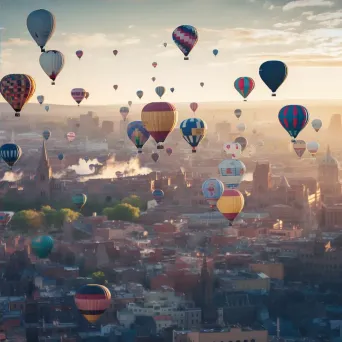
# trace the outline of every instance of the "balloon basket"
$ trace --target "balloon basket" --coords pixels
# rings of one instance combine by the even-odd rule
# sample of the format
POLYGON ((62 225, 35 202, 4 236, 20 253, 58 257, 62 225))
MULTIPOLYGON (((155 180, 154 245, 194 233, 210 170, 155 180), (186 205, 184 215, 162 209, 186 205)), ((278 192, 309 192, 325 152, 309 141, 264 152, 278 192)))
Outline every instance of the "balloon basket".
POLYGON ((51 84, 51 85, 55 85, 55 84, 54 80, 51 84))
POLYGON ((138 153, 141 154, 142 154, 142 150, 138 150, 138 153))
POLYGON ((194 149, 193 148, 192 153, 196 153, 196 150, 194 149))
POLYGON ((276 94, 274 93, 273 92, 272 97, 276 97, 276 94))
POLYGON ((189 57, 184 57, 184 60, 189 60, 189 57))
POLYGON ((157 149, 164 149, 164 146, 163 145, 159 145, 158 144, 157 149))
POLYGON ((246 98, 244 101, 245 102, 247 102, 246 98))
POLYGON ((16 112, 15 115, 15 117, 20 117, 20 113, 16 112))

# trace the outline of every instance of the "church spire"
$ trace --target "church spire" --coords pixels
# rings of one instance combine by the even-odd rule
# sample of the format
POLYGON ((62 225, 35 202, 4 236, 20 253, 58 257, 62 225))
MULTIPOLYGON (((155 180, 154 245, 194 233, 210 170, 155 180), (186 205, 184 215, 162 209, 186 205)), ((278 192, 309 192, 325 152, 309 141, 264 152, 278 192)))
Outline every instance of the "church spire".
POLYGON ((41 157, 39 163, 39 168, 41 167, 45 167, 49 168, 50 166, 50 165, 47 153, 45 140, 43 140, 42 150, 41 157))

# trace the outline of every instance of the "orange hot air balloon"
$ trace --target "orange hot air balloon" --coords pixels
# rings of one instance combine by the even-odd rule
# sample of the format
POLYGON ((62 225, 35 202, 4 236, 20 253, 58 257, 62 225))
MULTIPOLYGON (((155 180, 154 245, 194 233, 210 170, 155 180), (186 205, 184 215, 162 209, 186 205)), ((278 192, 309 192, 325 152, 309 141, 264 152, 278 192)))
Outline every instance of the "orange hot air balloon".
POLYGON ((144 126, 149 132, 158 145, 156 149, 162 149, 165 147, 161 144, 164 142, 168 135, 174 128, 177 122, 178 117, 178 113, 176 109, 172 104, 165 102, 153 102, 144 106, 141 115, 141 120, 144 126))
POLYGON ((231 225, 235 219, 242 210, 244 206, 244 198, 241 192, 235 189, 225 189, 222 195, 218 201, 217 203, 217 207, 218 209, 225 218, 229 221, 231 225))

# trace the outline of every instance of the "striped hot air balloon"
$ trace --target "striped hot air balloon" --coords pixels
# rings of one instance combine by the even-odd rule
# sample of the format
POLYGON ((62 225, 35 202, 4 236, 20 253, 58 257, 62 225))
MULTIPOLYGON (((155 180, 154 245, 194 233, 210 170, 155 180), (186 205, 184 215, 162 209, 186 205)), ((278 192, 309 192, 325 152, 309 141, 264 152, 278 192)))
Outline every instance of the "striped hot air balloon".
POLYGON ((163 95, 164 95, 166 90, 165 87, 161 86, 157 86, 155 89, 156 94, 161 98, 159 99, 161 99, 163 95))
POLYGON ((235 88, 244 99, 244 101, 247 101, 247 98, 249 95, 253 90, 255 86, 255 83, 253 79, 249 77, 240 77, 234 82, 234 86, 235 88))
POLYGON ((75 88, 71 90, 71 95, 78 105, 79 106, 81 102, 82 102, 86 95, 86 90, 82 88, 75 88))
POLYGON ((176 109, 172 104, 165 102, 153 102, 144 106, 141 115, 141 120, 145 128, 149 131, 151 135, 158 145, 156 149, 162 149, 164 148, 162 144, 165 140, 169 134, 174 128, 177 122, 178 117, 178 113, 176 109))
POLYGON ((178 27, 173 31, 172 36, 174 42, 184 55, 184 60, 189 60, 188 56, 196 44, 198 40, 198 34, 197 30, 194 26, 188 25, 182 25, 178 27))
POLYGON ((192 147, 192 153, 196 153, 196 148, 201 141, 204 137, 207 131, 207 127, 206 123, 202 120, 198 118, 190 118, 183 121, 182 122, 180 126, 181 132, 185 141, 192 147))
POLYGON ((104 286, 96 284, 88 284, 81 287, 76 293, 74 299, 77 307, 79 311, 85 318, 89 323, 94 324, 109 307, 111 302, 111 294, 109 290, 104 286))
POLYGON ((232 224, 235 219, 240 213, 242 210, 244 206, 244 198, 241 192, 235 189, 226 189, 223 193, 219 200, 217 202, 217 207, 218 209, 225 218, 229 221, 230 225, 232 225, 232 224))
POLYGON ((150 136, 150 134, 145 128, 143 125, 142 121, 133 121, 128 124, 127 129, 127 134, 129 138, 137 148, 138 149, 138 153, 142 153, 142 149, 144 145, 148 140, 150 136))
POLYGON ((12 143, 8 143, 3 145, 2 145, 0 149, 0 155, 1 159, 10 167, 10 170, 20 158, 22 154, 22 150, 21 150, 20 146, 12 143))
POLYGON ((307 147, 306 144, 307 143, 303 140, 297 140, 292 143, 293 144, 293 148, 298 157, 301 158, 305 152, 307 147))

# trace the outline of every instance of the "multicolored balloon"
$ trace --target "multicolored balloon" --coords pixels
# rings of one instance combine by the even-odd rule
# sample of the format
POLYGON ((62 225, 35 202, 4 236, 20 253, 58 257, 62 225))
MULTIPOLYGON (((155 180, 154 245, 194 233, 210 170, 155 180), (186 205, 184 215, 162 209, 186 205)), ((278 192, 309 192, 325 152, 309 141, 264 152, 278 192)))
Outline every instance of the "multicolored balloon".
POLYGON ((237 158, 240 154, 241 156, 242 146, 237 142, 228 142, 223 145, 223 149, 226 154, 231 156, 233 158, 237 158))
POLYGON ((213 55, 216 57, 217 56, 219 52, 218 49, 214 49, 213 51, 213 55))
POLYGON ((52 81, 51 85, 55 85, 55 81, 57 77, 62 70, 64 66, 65 59, 63 54, 60 52, 56 50, 48 50, 50 51, 43 52, 40 57, 39 61, 41 66, 43 70, 52 81))
POLYGON ((244 99, 244 101, 247 101, 247 98, 253 90, 255 86, 255 83, 253 79, 249 77, 240 77, 234 82, 234 86, 235 88, 244 99))
POLYGON ((22 154, 22 150, 21 150, 20 146, 17 145, 12 143, 9 143, 2 145, 0 149, 0 158, 8 165, 10 169, 17 163, 20 158, 22 154))
POLYGON ((72 196, 72 201, 75 206, 80 210, 81 210, 87 201, 87 196, 84 194, 76 194, 72 196))
POLYGON ((143 92, 142 90, 138 90, 136 93, 136 94, 140 100, 142 98, 144 93, 143 92))
POLYGON ((86 90, 82 88, 75 88, 71 90, 71 95, 78 105, 79 106, 81 102, 82 102, 85 97, 86 93, 86 90))
POLYGON ((81 50, 77 50, 76 52, 76 56, 80 59, 79 60, 81 59, 83 55, 83 51, 81 50))
POLYGON ((198 40, 198 33, 196 28, 190 25, 182 25, 178 27, 173 31, 172 36, 174 42, 184 55, 184 60, 189 60, 188 56, 196 44, 198 40))
POLYGON ((306 144, 307 143, 303 140, 297 140, 292 143, 293 144, 293 148, 298 157, 301 158, 305 152, 307 147, 306 144))
POLYGON ((47 141, 50 137, 51 136, 51 132, 48 130, 44 130, 42 134, 43 138, 47 141))
POLYGON ((37 44, 41 49, 41 52, 45 52, 44 48, 47 43, 52 36, 55 30, 56 21, 54 15, 50 12, 44 9, 39 9, 31 12, 27 18, 27 27, 30 34, 37 44))
POLYGON ((118 85, 114 84, 116 85, 113 85, 114 90, 116 91, 118 89, 118 85))
POLYGON ((166 90, 165 87, 161 86, 157 86, 155 89, 156 94, 161 98, 159 99, 161 99, 163 95, 164 95, 166 90))
POLYGON ((308 152, 313 156, 311 157, 315 157, 315 156, 317 153, 320 146, 320 144, 314 141, 312 141, 307 143, 307 148, 308 152))
POLYGON ((152 193, 153 196, 156 202, 159 203, 163 200, 164 196, 164 192, 160 189, 155 189, 152 193))
POLYGON ((246 138, 241 136, 239 137, 238 137, 233 141, 236 143, 240 144, 241 148, 241 152, 243 152, 246 148, 248 144, 248 142, 246 138))
POLYGON ((152 153, 151 157, 154 162, 157 162, 159 158, 159 154, 157 153, 152 153))
POLYGON ((70 142, 74 141, 76 137, 76 134, 73 132, 68 132, 66 135, 67 140, 70 142))
POLYGON ((242 161, 235 159, 226 159, 220 163, 218 167, 219 169, 220 178, 227 188, 237 188, 240 184, 246 172, 246 167, 242 161))
POLYGON ((150 136, 150 134, 145 128, 142 122, 143 121, 133 121, 128 124, 127 129, 127 134, 129 138, 137 148, 138 149, 138 153, 142 153, 142 149, 144 145, 148 140, 150 136))
POLYGON ((141 120, 144 126, 150 133, 153 138, 157 144, 157 149, 163 149, 163 143, 169 134, 174 128, 177 122, 178 117, 178 113, 176 109, 172 104, 165 102, 153 102, 144 106, 141 115, 141 120))
POLYGON ((180 126, 181 132, 185 141, 192 147, 192 153, 196 153, 196 148, 201 141, 204 137, 207 131, 207 124, 202 120, 198 118, 190 118, 185 120, 180 124, 180 126))
POLYGON ((265 62, 260 66, 259 71, 260 76, 263 81, 272 92, 272 96, 276 97, 276 92, 286 79, 288 74, 288 69, 285 63, 275 60, 271 60, 265 62))
POLYGON ((194 113, 197 111, 198 107, 198 103, 193 102, 191 103, 190 104, 190 108, 193 112, 194 113))
POLYGON ((45 99, 43 95, 38 95, 37 98, 38 103, 41 105, 44 103, 44 99, 45 99))
POLYGON ((242 113, 241 109, 236 109, 234 112, 235 116, 239 119, 241 117, 242 113))
POLYGON ((129 108, 127 107, 121 107, 120 109, 120 113, 124 121, 126 121, 126 119, 129 113, 129 108))
POLYGON ((76 293, 74 299, 75 299, 75 303, 79 311, 89 323, 94 324, 101 316, 110 306, 111 302, 111 294, 109 290, 105 286, 94 284, 88 284, 81 287, 76 293))
POLYGON ((221 196, 224 190, 224 184, 219 180, 214 178, 210 178, 210 179, 205 180, 202 185, 202 192, 204 197, 212 209, 215 207, 217 202, 221 196))
POLYGON ((166 148, 166 154, 167 152, 168 156, 172 156, 171 155, 173 151, 172 148, 166 148))
POLYGON ((322 121, 319 119, 315 119, 311 122, 312 126, 317 133, 321 128, 322 126, 322 121))
POLYGON ((38 257, 42 259, 47 258, 53 249, 54 243, 53 237, 45 235, 47 236, 40 236, 36 237, 31 240, 31 248, 34 254, 38 257))
POLYGON ((244 198, 241 192, 236 189, 225 189, 221 197, 220 198, 217 203, 217 207, 218 209, 225 218, 229 221, 230 225, 232 225, 236 217, 239 215, 242 210, 244 206, 244 198))
POLYGON ((289 134, 295 140, 299 133, 304 129, 307 124, 309 120, 309 113, 305 107, 300 105, 287 105, 281 109, 278 115, 279 121, 283 127, 289 134))
POLYGON ((34 80, 31 76, 24 74, 10 74, 3 77, 0 83, 0 91, 5 100, 6 100, 16 113, 15 114, 16 117, 20 117, 20 113, 25 104, 30 100, 34 93, 36 88, 36 84, 34 80))

